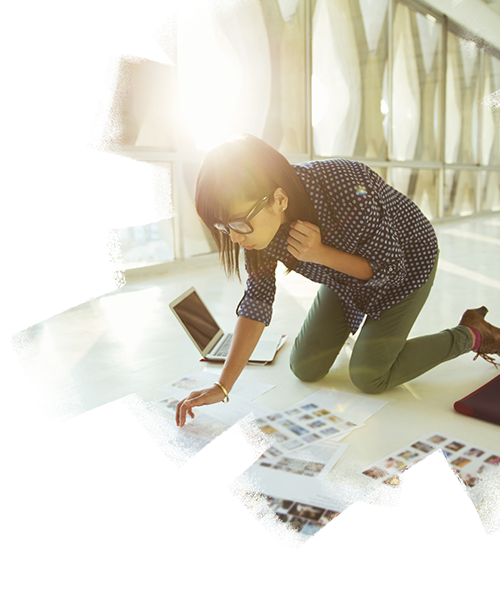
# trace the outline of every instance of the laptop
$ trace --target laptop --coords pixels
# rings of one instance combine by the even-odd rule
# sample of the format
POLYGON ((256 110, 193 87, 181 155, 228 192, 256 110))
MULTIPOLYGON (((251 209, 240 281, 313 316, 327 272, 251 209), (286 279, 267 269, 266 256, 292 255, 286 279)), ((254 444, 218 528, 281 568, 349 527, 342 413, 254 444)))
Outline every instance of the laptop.
MULTIPOLYGON (((205 360, 221 362, 227 358, 233 333, 224 333, 200 297, 196 290, 192 287, 172 302, 169 306, 205 360)), ((275 357, 277 350, 281 347, 284 335, 264 332, 250 358, 248 363, 264 363, 271 362, 275 357)))

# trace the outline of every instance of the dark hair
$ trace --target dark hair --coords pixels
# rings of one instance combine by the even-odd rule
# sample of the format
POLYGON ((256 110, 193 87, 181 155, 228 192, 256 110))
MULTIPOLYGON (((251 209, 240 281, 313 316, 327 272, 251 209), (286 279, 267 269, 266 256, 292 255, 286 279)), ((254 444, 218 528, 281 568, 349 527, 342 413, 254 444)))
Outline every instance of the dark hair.
MULTIPOLYGON (((239 245, 232 242, 229 236, 222 233, 214 227, 214 222, 228 220, 230 202, 236 198, 245 202, 257 200, 271 194, 270 203, 274 201, 272 194, 280 186, 288 195, 288 205, 285 213, 288 221, 292 222, 299 219, 317 224, 317 217, 308 193, 302 181, 286 158, 261 139, 249 134, 244 134, 215 147, 206 154, 198 173, 195 185, 195 205, 198 215, 211 232, 219 252, 226 274, 231 275, 235 273, 239 277, 239 245)), ((252 250, 247 252, 248 266, 251 271, 256 271, 260 263, 260 251, 252 250)))

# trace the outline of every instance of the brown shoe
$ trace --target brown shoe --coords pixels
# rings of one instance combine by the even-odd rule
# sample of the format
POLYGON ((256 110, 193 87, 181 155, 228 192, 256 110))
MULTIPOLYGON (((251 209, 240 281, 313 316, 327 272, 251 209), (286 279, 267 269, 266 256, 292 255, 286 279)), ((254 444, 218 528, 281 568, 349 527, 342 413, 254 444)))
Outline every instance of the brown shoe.
POLYGON ((500 329, 486 322, 484 318, 488 311, 485 306, 475 309, 468 309, 463 315, 460 324, 470 327, 477 330, 481 337, 481 344, 474 360, 479 356, 498 367, 498 363, 489 355, 494 354, 500 355, 500 329))

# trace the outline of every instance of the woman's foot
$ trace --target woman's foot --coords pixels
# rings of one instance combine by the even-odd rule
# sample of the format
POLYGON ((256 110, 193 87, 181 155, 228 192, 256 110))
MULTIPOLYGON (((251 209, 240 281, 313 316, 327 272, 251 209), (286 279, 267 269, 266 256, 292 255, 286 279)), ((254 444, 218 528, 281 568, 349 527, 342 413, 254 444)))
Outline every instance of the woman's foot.
POLYGON ((475 341, 473 349, 477 353, 474 360, 479 356, 498 367, 498 363, 489 355, 494 354, 500 355, 500 329, 486 322, 484 318, 488 311, 485 306, 475 309, 468 309, 463 315, 460 324, 468 327, 472 334, 475 341), (478 334, 480 336, 479 345, 477 338, 478 334))

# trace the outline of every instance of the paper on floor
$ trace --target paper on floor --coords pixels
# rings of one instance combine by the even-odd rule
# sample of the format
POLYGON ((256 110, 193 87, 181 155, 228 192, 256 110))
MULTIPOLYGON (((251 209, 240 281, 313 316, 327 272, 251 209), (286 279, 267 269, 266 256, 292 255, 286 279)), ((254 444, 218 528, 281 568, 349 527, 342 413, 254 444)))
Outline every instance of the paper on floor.
POLYGON ((135 417, 157 447, 171 462, 177 469, 181 469, 184 465, 210 444, 218 437, 229 431, 237 436, 238 433, 226 427, 223 423, 206 415, 201 414, 195 419, 196 423, 187 423, 184 427, 177 427, 174 420, 164 417, 156 415, 148 415, 148 417, 135 417))
MULTIPOLYGON (((188 396, 193 391, 211 387, 217 379, 218 375, 213 371, 196 371, 164 385, 158 388, 158 390, 175 399, 182 400, 188 396)), ((274 385, 254 382, 239 378, 230 393, 231 400, 246 401, 251 401, 275 387, 274 385)), ((216 404, 211 406, 215 408, 216 404)))
POLYGON ((281 411, 275 411, 262 414, 257 420, 257 424, 263 433, 271 435, 274 442, 259 462, 267 468, 270 463, 275 469, 287 462, 282 460, 292 452, 297 453, 299 449, 318 445, 316 452, 321 452, 323 465, 332 464, 323 458, 329 453, 333 456, 339 448, 332 442, 338 442, 355 429, 363 426, 364 422, 388 402, 328 389, 322 389, 299 402, 281 411))
POLYGON ((387 401, 336 390, 324 388, 304 399, 323 406, 334 413, 342 415, 344 419, 357 423, 363 423, 389 402, 387 401))
MULTIPOLYGON (((362 469, 356 472, 370 480, 369 487, 376 489, 388 489, 395 490, 401 488, 404 482, 404 473, 409 469, 432 454, 438 454, 442 455, 457 478, 467 492, 497 476, 500 471, 500 455, 477 444, 473 444, 444 433, 435 431, 424 435, 362 469)), ((488 491, 488 486, 482 486, 477 493, 471 494, 471 501, 476 508, 488 491)))
POLYGON ((260 449, 258 460, 265 461, 276 461, 294 450, 302 449, 327 439, 338 441, 352 431, 364 426, 345 419, 344 417, 325 408, 328 404, 320 400, 312 401, 308 398, 288 408, 248 421, 240 422, 237 426, 247 442, 260 449))
POLYGON ((255 464, 250 467, 253 473, 258 473, 259 478, 263 484, 268 480, 273 478, 276 471, 280 471, 291 475, 300 479, 314 477, 325 478, 338 461, 346 449, 349 444, 331 442, 327 443, 316 443, 292 452, 284 454, 276 454, 275 445, 268 448, 255 464))
MULTIPOLYGON (((297 485, 306 478, 324 478, 336 464, 348 445, 339 442, 353 430, 364 426, 364 422, 388 402, 328 389, 322 389, 290 407, 280 411, 262 406, 251 401, 274 386, 239 379, 231 392, 231 402, 193 408, 195 419, 187 418, 186 424, 176 436, 186 448, 197 438, 197 447, 204 446, 225 430, 250 413, 256 418, 256 424, 264 434, 268 435, 272 444, 250 469, 260 481, 263 491, 270 480, 279 472, 296 481, 297 485)), ((168 393, 167 397, 155 403, 175 415, 175 407, 189 392, 212 385, 215 375, 200 370, 163 386, 158 390, 168 393)))
POLYGON ((311 479, 303 486, 303 478, 298 475, 259 468, 253 470, 247 469, 227 485, 227 489, 258 522, 278 544, 293 543, 293 539, 307 541, 356 502, 373 503, 377 496, 378 492, 331 481, 311 479))

